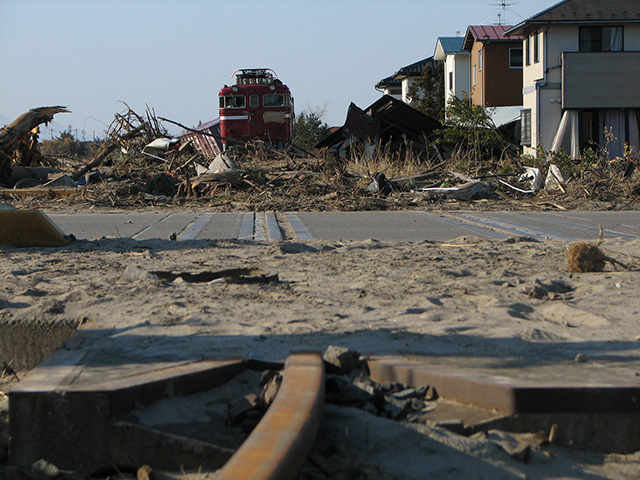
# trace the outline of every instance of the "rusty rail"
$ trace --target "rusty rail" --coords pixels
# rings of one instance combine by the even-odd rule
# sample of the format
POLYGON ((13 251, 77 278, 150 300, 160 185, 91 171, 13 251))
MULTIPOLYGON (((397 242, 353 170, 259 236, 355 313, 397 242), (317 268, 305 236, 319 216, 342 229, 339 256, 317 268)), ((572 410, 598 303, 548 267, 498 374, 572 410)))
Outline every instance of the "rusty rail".
POLYGON ((324 368, 320 353, 298 352, 289 356, 286 363, 281 387, 273 403, 259 424, 232 457, 216 475, 216 480, 282 480, 295 478, 314 440, 321 418, 324 401, 324 368))

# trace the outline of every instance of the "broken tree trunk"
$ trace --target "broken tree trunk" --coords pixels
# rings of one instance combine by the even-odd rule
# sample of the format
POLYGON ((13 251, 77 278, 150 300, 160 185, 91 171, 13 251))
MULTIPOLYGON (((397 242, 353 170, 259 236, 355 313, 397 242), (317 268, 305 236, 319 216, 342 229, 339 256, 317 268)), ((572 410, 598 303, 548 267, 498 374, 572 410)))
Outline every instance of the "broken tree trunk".
MULTIPOLYGON (((74 174, 72 178, 77 181, 88 172, 102 163, 110 153, 114 151, 120 144, 116 141, 105 145, 96 156, 93 161, 74 174)), ((149 125, 145 122, 127 133, 119 137, 120 140, 125 141, 132 139, 141 133, 141 132, 149 125)))
POLYGON ((30 135, 33 129, 43 123, 47 124, 52 120, 54 115, 58 113, 71 113, 65 106, 51 106, 47 107, 40 107, 32 109, 21 115, 13 122, 0 130, 0 183, 10 186, 11 182, 11 171, 10 166, 14 157, 20 146, 30 135))

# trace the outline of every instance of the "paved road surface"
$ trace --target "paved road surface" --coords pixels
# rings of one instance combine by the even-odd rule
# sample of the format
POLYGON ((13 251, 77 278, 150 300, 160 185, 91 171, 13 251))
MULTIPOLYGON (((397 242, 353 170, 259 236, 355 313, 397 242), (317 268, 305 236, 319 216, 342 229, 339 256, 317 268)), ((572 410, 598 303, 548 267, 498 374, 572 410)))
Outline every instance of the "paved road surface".
POLYGON ((191 212, 159 213, 75 214, 65 215, 49 213, 50 218, 66 233, 75 235, 79 239, 95 239, 105 237, 129 237, 139 240, 156 238, 167 239, 173 234, 180 240, 201 239, 240 239, 268 242, 288 240, 362 240, 371 238, 383 241, 446 241, 464 235, 473 235, 489 239, 504 239, 511 236, 527 236, 542 240, 570 241, 580 239, 593 240, 598 238, 600 224, 606 237, 640 238, 640 211, 582 212, 577 211, 559 212, 458 212, 386 211, 381 212, 294 212, 219 213, 211 212, 199 213, 191 212))

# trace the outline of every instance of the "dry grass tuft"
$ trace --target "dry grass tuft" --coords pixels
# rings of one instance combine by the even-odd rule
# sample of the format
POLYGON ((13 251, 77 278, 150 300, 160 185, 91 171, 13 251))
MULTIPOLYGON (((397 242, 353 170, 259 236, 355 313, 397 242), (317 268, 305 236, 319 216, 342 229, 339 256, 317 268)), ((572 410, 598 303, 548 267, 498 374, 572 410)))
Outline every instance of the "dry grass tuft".
POLYGON ((569 272, 599 272, 603 270, 608 258, 597 245, 590 244, 585 242, 580 242, 570 246, 566 252, 566 256, 569 272))
POLYGON ((376 172, 383 172, 389 178, 417 174, 421 173, 435 165, 439 160, 429 156, 429 152, 424 152, 424 146, 417 146, 405 140, 400 145, 388 143, 384 145, 378 144, 373 152, 367 152, 360 148, 353 148, 350 152, 349 158, 345 161, 345 170, 369 180, 376 172))
POLYGON ((604 242, 602 226, 600 226, 600 233, 598 243, 594 245, 586 242, 579 242, 568 247, 566 254, 566 258, 569 271, 581 273, 588 272, 599 272, 603 271, 607 261, 613 265, 619 265, 627 270, 630 267, 607 255, 598 247, 604 242))

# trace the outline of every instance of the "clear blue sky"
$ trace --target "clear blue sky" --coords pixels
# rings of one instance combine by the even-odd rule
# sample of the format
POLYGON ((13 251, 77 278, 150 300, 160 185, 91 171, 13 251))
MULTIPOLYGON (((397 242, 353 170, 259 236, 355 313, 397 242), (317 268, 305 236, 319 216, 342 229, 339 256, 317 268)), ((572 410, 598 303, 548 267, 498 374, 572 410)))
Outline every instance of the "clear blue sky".
MULTIPOLYGON (((217 94, 222 85, 231 83, 231 74, 239 68, 272 67, 293 92, 297 111, 327 107, 324 120, 331 125, 343 125, 350 101, 364 108, 381 96, 373 86, 403 66, 433 55, 437 37, 463 35, 469 25, 499 23, 500 0, 227 0, 0 0, 0 126, 33 107, 64 104, 74 113, 57 115, 52 126, 54 134, 70 125, 90 139, 94 133, 100 137, 116 113, 125 111, 121 100, 142 115, 147 104, 156 114, 191 126, 217 117, 217 94)), ((555 4, 556 0, 515 0, 507 3, 506 23, 515 24, 555 4)))

